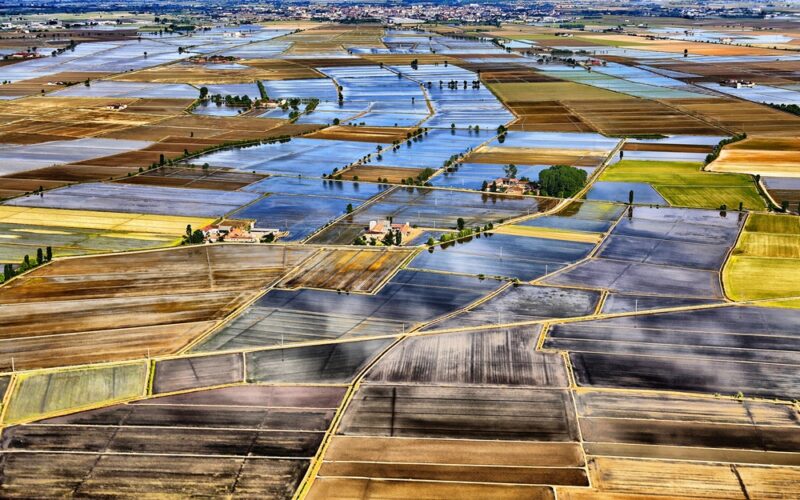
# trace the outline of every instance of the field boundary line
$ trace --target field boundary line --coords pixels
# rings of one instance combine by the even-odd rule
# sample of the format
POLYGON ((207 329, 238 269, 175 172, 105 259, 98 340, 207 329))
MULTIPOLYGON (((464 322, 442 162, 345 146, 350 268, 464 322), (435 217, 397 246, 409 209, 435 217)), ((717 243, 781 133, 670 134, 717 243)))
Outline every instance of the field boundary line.
POLYGON ((372 360, 364 366, 362 370, 355 376, 349 385, 340 405, 340 410, 336 412, 331 422, 320 446, 304 476, 293 495, 292 499, 297 500, 306 498, 315 480, 324 461, 325 454, 336 434, 344 414, 347 410, 360 386, 361 382, 369 370, 374 366, 390 351, 404 339, 407 335, 401 335, 380 352, 376 354, 372 360))

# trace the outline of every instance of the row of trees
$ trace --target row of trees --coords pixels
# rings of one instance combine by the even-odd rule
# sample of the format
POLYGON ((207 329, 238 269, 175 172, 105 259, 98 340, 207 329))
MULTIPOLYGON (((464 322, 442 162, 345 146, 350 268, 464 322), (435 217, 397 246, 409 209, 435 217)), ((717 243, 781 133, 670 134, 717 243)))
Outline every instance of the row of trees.
POLYGON ((2 280, 4 282, 9 280, 15 276, 52 260, 52 248, 49 246, 44 249, 40 248, 37 249, 37 255, 35 260, 31 259, 29 255, 25 255, 22 261, 16 268, 16 270, 12 264, 5 264, 4 266, 2 280))
POLYGON ((541 195, 563 198, 568 198, 573 196, 581 190, 586 184, 588 175, 586 171, 581 169, 565 165, 556 165, 543 170, 539 174, 538 186, 541 195))

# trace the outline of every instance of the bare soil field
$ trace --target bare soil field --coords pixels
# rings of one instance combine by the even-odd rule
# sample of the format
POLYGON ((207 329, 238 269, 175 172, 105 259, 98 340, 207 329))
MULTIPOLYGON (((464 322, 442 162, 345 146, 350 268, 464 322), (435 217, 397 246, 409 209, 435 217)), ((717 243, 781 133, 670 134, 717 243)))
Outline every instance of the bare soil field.
POLYGON ((297 79, 324 78, 324 76, 312 67, 305 65, 298 61, 292 61, 284 59, 246 59, 238 62, 241 64, 254 68, 258 70, 258 79, 265 80, 288 80, 297 79))
POLYGON ((157 169, 117 181, 122 183, 157 186, 178 187, 224 190, 234 191, 265 178, 265 175, 238 172, 227 169, 219 168, 206 169, 187 167, 171 167, 165 166, 157 169))
POLYGON ((386 179, 390 183, 399 183, 411 177, 414 178, 424 170, 419 168, 390 167, 365 165, 358 165, 348 169, 341 174, 343 179, 350 180, 355 180, 356 176, 359 180, 377 182, 382 179, 386 179))
POLYGON ((765 468, 752 466, 665 461, 659 460, 637 460, 596 457, 589 462, 592 489, 583 491, 558 488, 559 497, 572 499, 595 498, 599 495, 605 498, 643 498, 665 495, 671 498, 704 498, 727 499, 766 498, 784 498, 788 495, 793 496, 799 493, 796 468, 765 468), (760 494, 754 495, 753 488, 760 494))
POLYGON ((356 498, 367 500, 376 500, 390 498, 421 498, 432 499, 471 498, 491 498, 499 500, 515 500, 521 498, 533 500, 553 500, 555 496, 551 488, 537 486, 476 484, 440 482, 384 480, 357 478, 331 478, 321 477, 316 480, 307 497, 312 500, 332 499, 341 500, 356 498))
POLYGON ((330 397, 313 387, 258 387, 250 386, 203 391, 177 396, 169 396, 113 406, 4 429, 2 470, 4 478, 4 496, 22 496, 33 489, 49 497, 76 494, 80 496, 129 495, 221 496, 232 495, 290 498, 309 465, 309 457, 315 454, 333 413, 319 407, 337 405, 342 393, 337 388, 330 397))
POLYGON ((290 289, 303 288, 314 288, 334 290, 344 290, 354 292, 373 292, 381 285, 398 269, 401 264, 413 254, 413 250, 384 248, 376 249, 336 250, 332 251, 322 250, 305 262, 286 279, 279 283, 281 287, 290 289))
POLYGON ((723 128, 734 131, 743 131, 752 136, 785 136, 787 130, 797 130, 800 126, 800 117, 796 116, 758 104, 740 100, 726 99, 690 99, 682 100, 670 99, 668 103, 685 112, 718 125, 723 128))
MULTIPOLYGON (((723 135, 725 132, 719 128, 659 102, 640 99, 619 100, 613 101, 574 100, 564 101, 565 106, 587 123, 597 130, 606 135, 674 134, 723 135)), ((702 101, 693 99, 686 102, 702 101)))
POLYGON ((108 75, 108 73, 100 72, 64 72, 37 78, 32 78, 17 82, 0 86, 0 96, 17 98, 27 96, 40 95, 57 91, 67 87, 67 83, 81 83, 88 79, 92 79, 101 78, 108 75))
POLYGON ((589 132, 596 131, 578 116, 558 101, 544 101, 535 103, 529 102, 509 102, 505 103, 518 118, 509 128, 512 130, 533 131, 589 132))
POLYGON ((241 245, 208 247, 186 247, 170 250, 60 260, 40 268, 0 288, 0 303, 6 304, 0 315, 6 327, 1 341, 0 369, 9 369, 13 356, 18 369, 134 358, 143 355, 175 352, 258 293, 261 288, 275 282, 291 267, 312 253, 310 249, 241 245))
POLYGON ((510 329, 488 329, 477 332, 455 333, 430 336, 416 336, 405 339, 374 366, 365 377, 371 383, 497 384, 536 387, 565 387, 568 383, 563 360, 556 354, 535 352, 532 348, 538 336, 538 330, 535 326, 510 329), (515 362, 508 362, 512 357, 515 362))
POLYGON ((621 148, 625 151, 633 151, 676 152, 699 153, 711 153, 715 147, 704 145, 668 144, 650 143, 627 143, 621 148))
POLYGON ((457 386, 379 385, 367 384, 360 387, 343 418, 339 430, 339 434, 348 435, 416 438, 473 439, 554 442, 578 441, 577 421, 571 395, 567 390, 531 390, 526 388, 457 386))
POLYGON ((501 83, 488 85, 490 89, 504 102, 535 102, 568 100, 573 101, 593 101, 606 100, 635 101, 638 100, 628 95, 599 88, 572 82, 552 81, 538 83, 501 83))
POLYGON ((557 81, 556 79, 526 67, 510 67, 506 64, 497 65, 493 67, 488 64, 476 65, 474 69, 469 64, 465 63, 459 65, 471 70, 480 70, 481 80, 493 88, 498 84, 519 83, 527 83, 550 82, 557 81))
POLYGON ((532 443, 495 441, 351 437, 337 436, 332 441, 319 472, 320 478, 335 477, 386 479, 447 481, 461 483, 552 484, 580 486, 588 485, 583 467, 583 457, 577 444, 567 443, 532 443))
MULTIPOLYGON (((10 134, 10 138, 28 135, 66 139, 98 136, 156 122, 183 111, 191 102, 184 99, 170 100, 156 99, 112 98, 47 97, 28 97, 11 101, 0 101, 0 116, 4 117, 3 124, 0 128, 0 137, 10 134), (114 106, 127 106, 123 109, 113 109, 114 106)), ((36 140, 26 142, 42 142, 36 140)))
POLYGON ((384 127, 362 127, 340 126, 331 126, 307 136, 309 138, 313 138, 333 140, 340 140, 364 142, 371 142, 391 144, 395 141, 404 141, 408 138, 406 134, 412 130, 408 128, 384 127))
POLYGON ((562 165, 595 167, 600 165, 606 156, 603 152, 591 151, 523 148, 487 147, 480 148, 475 152, 468 155, 465 161, 473 163, 506 164, 549 165, 562 165))

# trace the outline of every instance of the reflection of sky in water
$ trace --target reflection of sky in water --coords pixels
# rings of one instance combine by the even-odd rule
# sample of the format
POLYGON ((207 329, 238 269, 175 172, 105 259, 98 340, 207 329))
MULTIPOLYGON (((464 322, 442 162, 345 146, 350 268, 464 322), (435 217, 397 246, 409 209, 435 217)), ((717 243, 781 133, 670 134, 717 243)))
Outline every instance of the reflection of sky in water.
POLYGON ((158 214, 203 217, 219 217, 257 199, 257 194, 241 192, 201 189, 135 185, 118 183, 83 183, 57 189, 49 192, 43 197, 33 196, 11 200, 8 204, 53 208, 111 211, 131 213, 158 214))
POLYGON ((274 307, 319 313, 355 315, 363 317, 372 317, 413 323, 432 319, 462 307, 497 288, 501 283, 494 280, 480 280, 476 278, 403 270, 398 273, 375 295, 342 294, 313 290, 288 291, 272 290, 256 303, 262 307, 274 307))
POLYGON ((494 280, 404 270, 399 272, 375 295, 350 294, 306 289, 292 291, 276 289, 270 291, 230 324, 196 349, 202 351, 225 349, 339 338, 343 336, 354 337, 398 334, 411 329, 415 323, 424 322, 452 312, 497 289, 502 283, 494 280))
MULTIPOLYGON (((433 186, 467 189, 480 190, 484 181, 486 181, 490 184, 494 180, 500 177, 505 177, 504 165, 471 163, 460 163, 457 171, 438 175, 430 180, 433 186)), ((547 165, 541 165, 533 166, 517 165, 517 178, 528 177, 530 180, 537 181, 540 171, 550 167, 547 165)), ((590 171, 594 170, 590 168, 585 170, 590 171)))
POLYGON ((385 190, 389 186, 377 184, 344 181, 324 180, 281 176, 268 178, 246 187, 243 190, 260 193, 275 193, 332 197, 365 200, 385 190))
POLYGON ((452 272, 464 274, 514 277, 526 281, 534 279, 556 270, 567 264, 583 258, 594 248, 593 244, 499 234, 480 236, 454 245, 435 248, 434 252, 421 252, 409 265, 415 268, 452 272))
POLYGON ((592 187, 585 197, 590 200, 614 201, 627 203, 629 199, 629 193, 632 189, 634 193, 634 204, 646 204, 653 203, 666 205, 666 202, 653 187, 645 183, 623 182, 614 182, 600 181, 594 183, 592 187))
POLYGON ((407 141, 401 143, 397 151, 392 150, 390 146, 386 146, 381 159, 373 158, 371 164, 389 166, 431 168, 436 169, 441 168, 444 162, 449 159, 452 155, 474 149, 493 136, 494 132, 484 130, 477 132, 462 130, 431 130, 416 141, 412 140, 410 146, 407 141))
POLYGON ((257 227, 264 228, 279 229, 284 231, 288 230, 290 234, 284 239, 290 241, 296 241, 304 239, 316 230, 333 219, 344 214, 349 203, 356 207, 362 202, 356 199, 294 195, 275 194, 262 199, 234 214, 234 218, 255 219, 257 227))
POLYGON ((215 152, 196 158, 193 163, 199 164, 208 163, 213 166, 229 167, 240 170, 272 173, 299 174, 318 177, 323 173, 330 173, 333 168, 341 168, 376 150, 377 144, 365 142, 353 142, 333 140, 296 138, 288 142, 267 144, 215 152))
POLYGON ((539 209, 539 201, 532 197, 494 196, 484 193, 476 193, 420 188, 398 188, 354 216, 354 222, 365 224, 372 220, 393 218, 396 222, 406 222, 428 228, 448 228, 455 225, 457 218, 462 217, 470 227, 513 217, 536 213, 539 209))

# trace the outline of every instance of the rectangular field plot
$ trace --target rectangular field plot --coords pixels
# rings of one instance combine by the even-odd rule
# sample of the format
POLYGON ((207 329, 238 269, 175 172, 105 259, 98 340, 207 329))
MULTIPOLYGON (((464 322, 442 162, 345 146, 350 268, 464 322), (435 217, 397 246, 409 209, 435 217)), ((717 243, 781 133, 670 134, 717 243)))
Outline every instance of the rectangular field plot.
MULTIPOLYGON (((697 118, 658 101, 641 99, 607 100, 575 100, 568 97, 565 102, 572 112, 576 113, 584 122, 605 135, 675 134, 700 135, 727 135, 723 131, 697 118)), ((710 99, 686 99, 687 107, 698 106, 710 99)))
POLYGON ((397 270, 401 264, 413 254, 413 250, 407 249, 396 250, 387 248, 374 250, 350 250, 322 251, 307 261, 288 277, 280 283, 280 287, 289 289, 306 288, 312 288, 334 290, 344 290, 352 292, 372 292, 397 270))
POLYGON ((374 295, 337 293, 319 290, 272 290, 257 301, 241 315, 197 346, 194 351, 211 351, 286 344, 341 338, 395 335, 410 330, 416 325, 452 312, 473 302, 500 287, 501 282, 458 276, 401 270, 374 295))
MULTIPOLYGON (((583 486, 588 485, 583 466, 584 461, 578 445, 573 443, 552 443, 433 439, 403 439, 393 438, 337 436, 333 439, 318 475, 324 480, 328 477, 368 478, 389 480, 446 481, 453 487, 460 486, 465 493, 480 485, 471 483, 505 483, 520 485, 536 485, 549 484, 583 486)), ((523 491, 522 498, 539 498, 523 491)), ((424 486, 420 486, 422 495, 425 491, 424 486)))
POLYGON ((4 429, 3 466, 5 495, 19 495, 28 488, 54 495, 102 496, 107 494, 201 496, 238 495, 265 495, 271 498, 290 498, 302 478, 343 395, 342 389, 307 387, 262 387, 250 386, 205 391, 114 406, 52 419, 36 424, 4 429), (62 453, 74 450, 82 453, 62 453))
POLYGON ((337 140, 358 141, 391 144, 397 141, 401 142, 407 139, 407 134, 412 129, 379 127, 359 127, 341 125, 328 127, 312 134, 307 135, 308 138, 337 140))
POLYGON ((593 248, 593 244, 564 240, 486 233, 468 241, 464 240, 451 245, 442 245, 432 251, 422 252, 410 263, 410 267, 431 270, 452 272, 462 274, 516 277, 526 282, 558 270, 566 265, 586 257, 593 248))
POLYGON ((720 459, 722 450, 730 451, 730 461, 770 464, 800 464, 798 421, 797 413, 789 405, 779 404, 667 395, 641 395, 595 392, 585 392, 576 396, 583 440, 588 443, 589 453, 596 455, 701 459, 704 453, 709 461, 720 459))
POLYGON ((244 381, 244 359, 242 355, 238 354, 171 359, 156 362, 153 378, 152 392, 155 394, 220 385, 244 381))
POLYGON ((207 163, 215 167, 226 167, 244 171, 255 171, 259 173, 276 173, 294 175, 300 174, 312 177, 318 177, 324 173, 330 173, 334 167, 340 169, 375 151, 377 144, 365 142, 355 142, 319 139, 295 138, 288 142, 272 143, 211 153, 193 159, 193 163, 200 164, 207 163))
POLYGON ((103 210, 142 214, 156 214, 216 218, 258 199, 258 195, 244 192, 134 185, 114 183, 98 183, 94 184, 80 184, 62 188, 49 192, 42 196, 33 195, 8 201, 10 205, 43 208, 103 210))
MULTIPOLYGON (((731 297, 736 300, 773 299, 800 296, 800 246, 800 224, 797 217, 765 214, 750 214, 741 237, 725 267, 723 274, 726 289, 731 297)), ((793 302, 777 302, 776 305, 793 306, 793 302)))
POLYGON ((719 270, 726 257, 729 247, 710 244, 694 243, 690 242, 613 234, 605 240, 597 255, 601 258, 624 261, 710 270, 719 270))
POLYGON ((615 293, 609 293, 604 301, 602 309, 602 314, 611 314, 642 311, 666 308, 681 307, 700 305, 721 304, 722 300, 679 297, 673 297, 657 295, 634 295, 615 293))
POLYGON ((741 392, 748 395, 793 399, 797 394, 797 381, 800 376, 800 342, 792 325, 798 321, 798 312, 790 309, 769 309, 750 307, 722 307, 684 312, 662 313, 556 325, 550 329, 544 347, 570 351, 579 383, 583 385, 695 391, 730 394, 741 392), (626 366, 626 370, 618 371, 616 366, 626 366))
POLYGON ((127 184, 145 185, 167 187, 175 187, 216 190, 226 190, 235 191, 263 179, 264 175, 237 172, 226 169, 209 169, 178 167, 162 167, 155 170, 118 181, 127 184))
POLYGON ((784 176, 790 179, 796 179, 800 174, 800 163, 797 159, 797 151, 800 146, 800 141, 795 137, 753 137, 731 144, 723 149, 717 159, 709 165, 708 169, 717 172, 735 172, 747 174, 759 174, 767 177, 767 184, 773 178, 779 179, 784 176))
POLYGON ((622 217, 595 257, 547 280, 551 284, 592 286, 622 293, 667 295, 691 298, 723 298, 718 271, 730 247, 736 239, 742 219, 738 213, 730 215, 714 211, 668 208, 635 207, 622 217), (650 278, 654 275, 660 276, 656 282, 650 278))
POLYGON ((503 324, 557 318, 575 317, 593 314, 600 299, 600 292, 596 291, 529 285, 521 285, 506 288, 490 299, 453 316, 425 327, 425 330, 438 330, 496 324, 503 324))
POLYGON ((41 267, 0 289, 0 305, 0 319, 5 327, 0 338, 0 368, 9 369, 13 356, 17 368, 31 368, 135 358, 147 355, 172 353, 186 346, 220 320, 282 277, 287 270, 312 253, 314 249, 293 249, 285 247, 228 245, 224 246, 188 247, 167 251, 62 260, 41 267))
POLYGON ((495 139, 490 146, 506 148, 526 148, 554 150, 560 149, 567 150, 599 151, 608 154, 620 143, 619 139, 605 137, 599 134, 587 133, 528 132, 511 131, 503 135, 503 139, 495 139))
POLYGON ((91 82, 90 86, 75 85, 51 94, 58 97, 110 97, 125 98, 129 97, 138 98, 160 98, 195 99, 198 95, 198 90, 190 85, 182 84, 169 84, 147 83, 102 80, 91 82))
POLYGON ((50 414, 62 412, 77 408, 133 398, 142 395, 145 389, 146 370, 147 366, 143 361, 129 364, 106 367, 44 372, 22 375, 17 381, 4 419, 5 423, 13 423, 41 418, 50 414))
POLYGON ((589 462, 589 467, 592 489, 580 490, 558 489, 558 497, 573 500, 593 498, 659 498, 663 496, 679 499, 711 498, 716 499, 744 500, 749 497, 745 496, 736 471, 729 465, 653 460, 635 460, 631 459, 596 457, 589 462))
POLYGON ((440 438, 570 442, 578 440, 577 425, 571 396, 567 390, 536 390, 516 388, 496 388, 429 386, 386 386, 369 384, 361 387, 347 411, 339 428, 339 434, 392 437, 440 438))
POLYGON ((425 170, 421 168, 394 167, 380 166, 373 166, 360 164, 347 169, 342 175, 343 179, 350 180, 357 179, 372 182, 385 182, 399 184, 405 182, 410 177, 415 178, 425 170))
POLYGON ((388 189, 388 185, 367 183, 351 182, 336 180, 324 180, 283 176, 275 176, 248 186, 244 191, 262 194, 300 195, 314 197, 344 199, 356 202, 366 200, 388 189))
POLYGON ((609 230, 626 209, 623 205, 599 201, 590 201, 575 201, 556 214, 536 217, 517 223, 524 226, 547 228, 572 231, 580 231, 594 233, 603 233, 609 230))
POLYGON ((538 325, 509 329, 492 329, 470 332, 413 336, 405 339, 395 346, 367 373, 366 380, 370 383, 383 384, 410 383, 505 385, 544 387, 566 387, 567 377, 563 361, 560 356, 552 353, 533 352, 539 333, 538 325))
POLYGON ((495 146, 486 146, 480 148, 467 157, 467 161, 474 163, 507 164, 550 165, 569 165, 574 167, 589 168, 597 167, 602 164, 606 157, 604 153, 598 151, 563 149, 516 148, 495 146))

